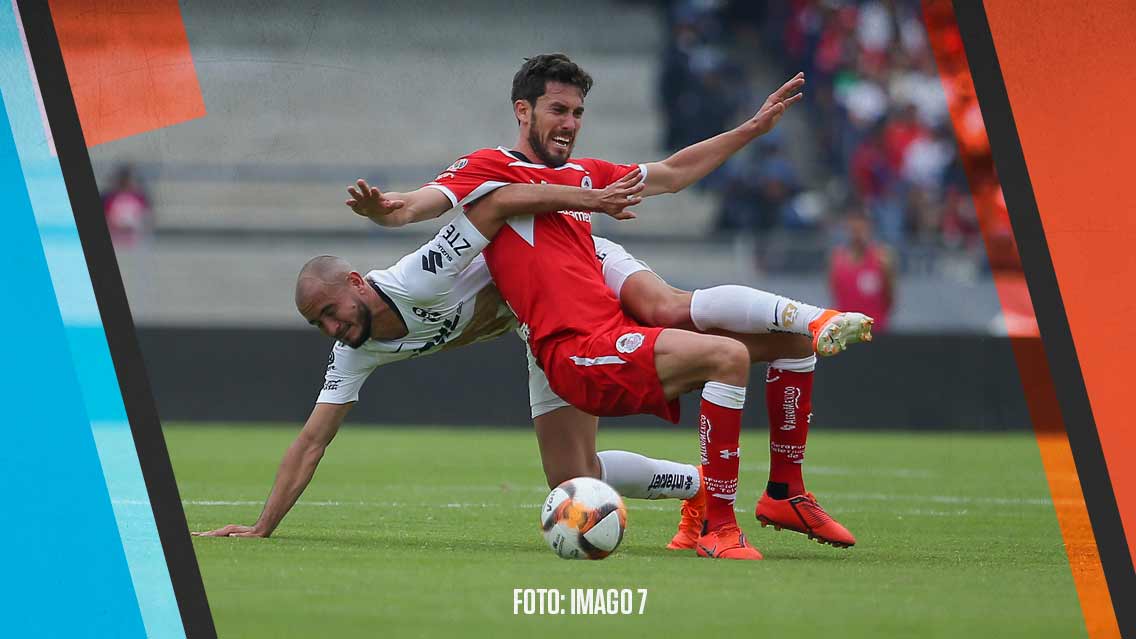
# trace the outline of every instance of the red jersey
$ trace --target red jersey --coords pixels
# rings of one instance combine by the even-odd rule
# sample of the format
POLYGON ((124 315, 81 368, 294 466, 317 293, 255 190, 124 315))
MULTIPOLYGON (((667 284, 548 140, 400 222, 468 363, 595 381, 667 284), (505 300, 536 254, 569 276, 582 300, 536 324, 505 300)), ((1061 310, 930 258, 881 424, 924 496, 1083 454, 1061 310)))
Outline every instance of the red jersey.
MULTIPOLYGON (((538 361, 544 362, 546 349, 560 340, 589 335, 628 322, 618 300, 605 283, 591 235, 591 211, 559 211, 540 215, 511 218, 484 251, 485 259, 499 291, 517 317, 538 361)), ((533 162, 519 153, 499 147, 480 150, 459 159, 427 186, 444 192, 454 205, 466 205, 497 188, 510 183, 544 183, 602 189, 630 172, 635 165, 618 165, 595 159, 574 159, 559 167, 554 168, 533 162)))
POLYGON ((887 290, 887 275, 884 258, 880 249, 872 245, 858 260, 847 248, 840 247, 833 253, 830 274, 830 284, 835 300, 835 306, 841 310, 865 313, 874 318, 874 328, 879 332, 886 332, 891 304, 890 294, 887 290))

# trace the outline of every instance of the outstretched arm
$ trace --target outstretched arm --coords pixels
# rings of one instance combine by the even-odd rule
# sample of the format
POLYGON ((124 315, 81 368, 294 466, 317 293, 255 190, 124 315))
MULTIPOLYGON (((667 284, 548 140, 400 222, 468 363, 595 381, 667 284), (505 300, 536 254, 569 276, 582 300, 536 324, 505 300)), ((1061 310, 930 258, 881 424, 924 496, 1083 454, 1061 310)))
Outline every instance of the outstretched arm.
POLYGON ((475 201, 467 209, 467 217, 485 238, 491 240, 509 217, 564 210, 602 212, 620 220, 634 219, 637 215, 627 208, 642 201, 641 193, 646 185, 642 177, 642 171, 637 167, 615 182, 600 190, 560 185, 550 185, 514 184, 499 188, 475 201))
MULTIPOLYGON (((539 184, 510 184, 499 188, 483 198, 495 212, 494 216, 505 217, 534 214, 548 211, 569 209, 604 212, 618 219, 632 219, 636 215, 625 208, 640 202, 638 194, 644 187, 640 183, 640 173, 636 169, 633 180, 621 180, 618 188, 595 190, 559 185, 539 184)), ((347 189, 351 198, 344 203, 357 214, 370 219, 380 226, 395 227, 438 217, 453 207, 450 201, 440 190, 424 187, 408 193, 388 192, 384 193, 368 184, 364 179, 359 179, 356 185, 347 189)))
POLYGON ((273 487, 260 516, 253 526, 230 525, 207 532, 192 533, 197 536, 269 537, 292 507, 310 482, 325 451, 353 404, 334 404, 318 403, 300 433, 286 451, 279 467, 273 487))
POLYGON ((663 161, 646 164, 647 184, 643 196, 677 192, 701 179, 723 164, 726 160, 753 140, 771 130, 789 107, 799 101, 803 94, 799 93, 805 82, 803 73, 799 73, 767 98, 762 106, 754 116, 736 128, 680 150, 663 161))
POLYGON ((370 186, 364 179, 360 178, 355 185, 346 189, 351 198, 344 203, 357 214, 372 220, 376 224, 387 227, 399 227, 407 224, 435 218, 452 208, 450 200, 442 192, 432 188, 423 187, 407 193, 395 192, 381 192, 378 188, 370 186))

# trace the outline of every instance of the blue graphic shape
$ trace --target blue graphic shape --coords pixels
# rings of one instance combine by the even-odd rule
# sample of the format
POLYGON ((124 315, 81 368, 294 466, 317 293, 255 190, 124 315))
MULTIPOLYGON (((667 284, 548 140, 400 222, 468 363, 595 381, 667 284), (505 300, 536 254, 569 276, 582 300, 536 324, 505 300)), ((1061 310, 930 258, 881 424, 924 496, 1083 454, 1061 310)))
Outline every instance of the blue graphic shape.
POLYGON ((0 282, 0 306, 5 316, 25 318, 20 331, 14 323, 4 342, 4 364, 0 369, 0 400, 7 408, 7 436, 0 452, 4 481, 0 482, 0 497, 5 505, 8 566, 0 634, 7 636, 64 637, 144 637, 145 630, 78 380, 72 365, 72 357, 7 116, 7 109, 0 105, 0 191, 6 195, 6 226, 0 245, 6 264, 0 282))
MULTIPOLYGON (((131 600, 123 603, 141 615, 147 637, 182 639, 185 635, 121 395, 59 163, 51 145, 13 3, 0 3, 0 89, 6 110, 0 124, 8 136, 8 148, 16 172, 6 175, 4 194, 17 193, 9 184, 18 186, 30 211, 12 209, 8 215, 25 215, 36 236, 33 240, 50 277, 43 291, 52 300, 55 315, 62 320, 63 334, 50 338, 64 349, 64 358, 5 359, 22 365, 25 379, 35 378, 54 393, 60 392, 53 375, 64 368, 78 384, 77 392, 49 399, 36 398, 32 401, 80 403, 87 429, 83 436, 98 452, 89 460, 102 467, 97 482, 103 502, 110 502, 117 531, 117 557, 125 556, 132 590, 118 593, 131 600)), ((142 636, 125 627, 108 634, 94 631, 93 625, 84 632, 62 632, 61 636, 142 636)), ((0 620, 0 636, 57 636, 43 631, 11 635, 0 620)), ((36 316, 34 340, 45 339, 43 319, 36 316)), ((93 567, 80 563, 71 569, 85 572, 93 567)), ((56 605, 70 606, 70 600, 56 599, 56 605)), ((0 471, 7 473, 9 464, 0 462, 0 471)), ((12 234, 5 241, 25 241, 12 234)), ((21 284, 30 286, 19 268, 21 284)), ((9 293, 4 301, 16 303, 9 293)), ((52 525, 69 526, 54 519, 52 525)), ((0 604, 1 611, 14 600, 0 604)), ((58 578, 67 578, 61 567, 58 578)), ((25 335, 10 338, 31 340, 25 335)), ((36 494, 48 491, 42 485, 36 494)))

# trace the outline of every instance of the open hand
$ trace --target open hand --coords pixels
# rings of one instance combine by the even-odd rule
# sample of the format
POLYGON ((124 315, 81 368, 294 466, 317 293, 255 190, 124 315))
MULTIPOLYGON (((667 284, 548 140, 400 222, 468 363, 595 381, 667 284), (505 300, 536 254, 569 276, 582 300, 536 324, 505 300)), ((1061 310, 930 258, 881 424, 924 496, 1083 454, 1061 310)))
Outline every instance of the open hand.
POLYGON ((233 525, 228 525, 221 528, 209 531, 201 532, 192 532, 192 536, 211 537, 268 537, 269 533, 257 529, 253 526, 233 525))
POLYGON ((805 85, 804 72, 799 72, 769 96, 751 120, 756 127, 758 136, 769 132, 788 108, 802 99, 803 95, 799 90, 805 85))
POLYGON ((591 208, 596 211, 605 213, 618 220, 636 219, 637 215, 626 208, 642 201, 642 197, 638 195, 645 187, 641 167, 637 167, 617 181, 596 193, 596 201, 591 208))
POLYGON ((389 215, 406 205, 404 200, 392 200, 384 197, 378 188, 369 186, 364 179, 358 179, 355 186, 348 187, 347 191, 351 198, 345 201, 346 205, 352 209, 356 214, 373 219, 378 219, 389 215))

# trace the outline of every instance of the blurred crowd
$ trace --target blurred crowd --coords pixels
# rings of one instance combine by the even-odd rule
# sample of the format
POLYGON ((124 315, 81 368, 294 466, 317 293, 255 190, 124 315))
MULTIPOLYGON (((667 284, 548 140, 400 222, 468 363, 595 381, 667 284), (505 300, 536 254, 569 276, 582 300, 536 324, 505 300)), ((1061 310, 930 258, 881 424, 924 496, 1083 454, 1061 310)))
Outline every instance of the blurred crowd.
POLYGON ((843 218, 854 215, 866 217, 878 239, 895 249, 898 259, 947 248, 982 256, 981 234, 953 132, 947 100, 924 22, 923 8, 917 0, 789 0, 769 3, 744 0, 673 0, 665 7, 669 32, 659 89, 665 124, 665 146, 673 150, 730 128, 753 113, 778 82, 804 70, 806 77, 805 99, 797 108, 802 126, 782 126, 731 160, 704 183, 721 202, 715 225, 720 232, 747 230, 766 236, 770 231, 822 235, 832 242, 846 235, 843 218))

